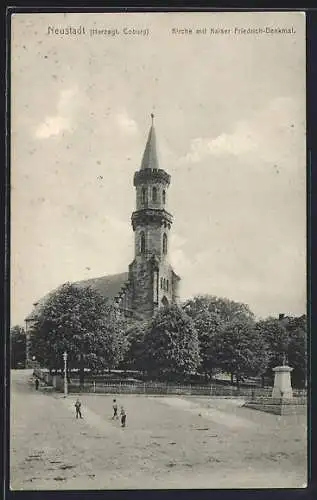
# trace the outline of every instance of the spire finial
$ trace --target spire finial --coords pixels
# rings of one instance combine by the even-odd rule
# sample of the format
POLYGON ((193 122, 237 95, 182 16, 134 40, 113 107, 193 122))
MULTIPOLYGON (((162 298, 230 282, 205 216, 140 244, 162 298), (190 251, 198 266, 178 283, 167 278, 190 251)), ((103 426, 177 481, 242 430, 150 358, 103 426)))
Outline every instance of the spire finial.
POLYGON ((158 162, 156 148, 156 142, 155 131, 153 123, 154 115, 153 113, 150 114, 152 123, 150 128, 146 145, 143 156, 141 165, 141 169, 149 168, 152 169, 158 169, 158 162))

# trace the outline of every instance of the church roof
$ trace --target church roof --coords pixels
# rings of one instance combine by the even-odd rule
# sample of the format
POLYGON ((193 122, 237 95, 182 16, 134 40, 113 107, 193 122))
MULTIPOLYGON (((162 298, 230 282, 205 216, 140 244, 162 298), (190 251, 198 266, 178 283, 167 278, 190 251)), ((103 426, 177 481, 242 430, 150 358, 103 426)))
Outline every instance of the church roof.
POLYGON ((80 287, 88 287, 90 286, 100 293, 104 297, 110 299, 114 299, 118 294, 123 286, 128 280, 128 272, 120 273, 121 274, 107 275, 102 277, 85 280, 74 283, 76 285, 80 287))
MULTIPOLYGON (((127 272, 111 275, 107 275, 102 277, 85 280, 74 282, 72 284, 81 288, 87 287, 91 287, 101 294, 105 298, 112 300, 117 296, 123 286, 128 280, 128 273, 127 272)), ((34 304, 34 308, 32 312, 27 316, 26 321, 30 321, 35 320, 37 316, 41 310, 50 298, 60 289, 62 285, 53 290, 47 294, 36 303, 34 304)))
POLYGON ((143 156, 140 170, 147 169, 157 169, 159 168, 158 164, 158 160, 156 146, 156 136, 154 127, 153 122, 154 115, 152 113, 152 124, 149 133, 146 145, 143 156))

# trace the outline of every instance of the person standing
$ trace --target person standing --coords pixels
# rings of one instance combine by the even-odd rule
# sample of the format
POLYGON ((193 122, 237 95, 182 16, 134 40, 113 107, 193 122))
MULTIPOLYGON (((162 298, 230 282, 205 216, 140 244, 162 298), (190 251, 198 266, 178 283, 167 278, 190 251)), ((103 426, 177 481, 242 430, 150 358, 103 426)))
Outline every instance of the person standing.
POLYGON ((78 397, 77 399, 74 406, 75 406, 76 412, 76 418, 80 417, 82 420, 83 416, 82 418, 81 407, 81 402, 78 397))
POLYGON ((37 377, 35 380, 35 389, 38 390, 39 388, 39 380, 37 377))
POLYGON ((121 427, 125 427, 126 425, 126 413, 123 406, 122 405, 120 414, 121 416, 121 427))
POLYGON ((118 416, 118 406, 116 400, 117 399, 113 399, 113 413, 112 420, 120 418, 118 416))

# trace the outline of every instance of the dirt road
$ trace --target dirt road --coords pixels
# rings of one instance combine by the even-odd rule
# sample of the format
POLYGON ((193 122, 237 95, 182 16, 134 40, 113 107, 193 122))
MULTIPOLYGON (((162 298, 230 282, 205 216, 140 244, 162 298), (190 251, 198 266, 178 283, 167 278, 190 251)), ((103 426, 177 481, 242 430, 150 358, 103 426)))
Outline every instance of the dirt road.
POLYGON ((240 401, 212 400, 205 398, 118 396, 118 404, 123 404, 127 412, 127 427, 122 429, 118 421, 111 421, 112 396, 86 394, 82 396, 84 420, 75 419, 74 403, 77 396, 64 397, 59 394, 46 394, 42 391, 37 392, 29 382, 31 371, 12 371, 11 410, 11 490, 90 489, 209 488, 229 488, 302 487, 306 482, 306 416, 280 417, 243 408, 240 401))

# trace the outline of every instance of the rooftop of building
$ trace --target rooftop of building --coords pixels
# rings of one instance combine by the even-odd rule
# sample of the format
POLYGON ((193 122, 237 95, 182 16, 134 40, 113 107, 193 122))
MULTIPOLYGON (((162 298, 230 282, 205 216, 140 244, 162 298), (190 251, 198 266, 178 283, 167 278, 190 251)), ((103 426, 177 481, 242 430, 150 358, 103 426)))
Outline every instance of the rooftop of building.
MULTIPOLYGON (((112 300, 114 300, 128 280, 128 272, 123 272, 125 273, 121 273, 83 280, 71 283, 73 285, 82 288, 87 287, 91 287, 101 294, 105 298, 112 300)), ((26 321, 34 321, 41 311, 47 302, 63 285, 61 285, 51 291, 34 304, 34 308, 32 312, 27 316, 26 321)))

